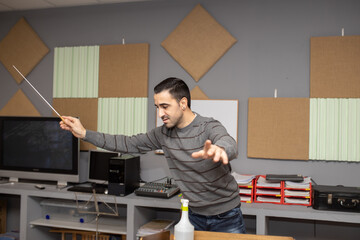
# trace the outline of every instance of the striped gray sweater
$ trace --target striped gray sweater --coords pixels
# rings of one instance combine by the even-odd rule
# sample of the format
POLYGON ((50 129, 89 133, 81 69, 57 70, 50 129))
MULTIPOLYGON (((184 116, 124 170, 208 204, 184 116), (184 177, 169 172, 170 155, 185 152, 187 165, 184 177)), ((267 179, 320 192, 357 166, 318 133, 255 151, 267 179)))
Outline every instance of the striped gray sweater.
POLYGON ((216 215, 227 211, 235 207, 240 204, 240 200, 237 183, 230 173, 230 166, 219 162, 215 164, 212 160, 206 159, 195 159, 191 157, 191 154, 202 149, 204 144, 207 139, 211 140, 213 144, 224 148, 230 161, 237 157, 237 145, 235 140, 228 134, 226 130, 220 122, 212 118, 208 118, 197 115, 191 124, 181 129, 175 127, 169 129, 163 126, 155 128, 144 134, 140 134, 132 136, 116 135, 105 134, 88 130, 84 140, 107 150, 125 153, 142 153, 153 150, 159 149, 163 149, 171 174, 180 188, 184 197, 189 200, 189 206, 193 212, 204 215, 216 215))

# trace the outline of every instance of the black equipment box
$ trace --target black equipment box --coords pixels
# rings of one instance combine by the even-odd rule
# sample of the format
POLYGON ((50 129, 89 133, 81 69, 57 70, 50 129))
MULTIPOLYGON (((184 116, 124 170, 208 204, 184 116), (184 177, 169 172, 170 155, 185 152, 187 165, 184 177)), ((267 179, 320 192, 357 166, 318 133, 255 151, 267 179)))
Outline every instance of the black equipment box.
POLYGON ((137 188, 139 187, 140 181, 140 156, 124 155, 119 156, 121 157, 114 157, 110 158, 109 163, 109 171, 108 190, 108 194, 113 195, 117 195, 124 196, 133 192, 137 188))
POLYGON ((321 185, 313 185, 313 205, 312 203, 314 209, 323 210, 343 211, 352 212, 360 212, 360 188, 358 187, 331 186, 321 185))

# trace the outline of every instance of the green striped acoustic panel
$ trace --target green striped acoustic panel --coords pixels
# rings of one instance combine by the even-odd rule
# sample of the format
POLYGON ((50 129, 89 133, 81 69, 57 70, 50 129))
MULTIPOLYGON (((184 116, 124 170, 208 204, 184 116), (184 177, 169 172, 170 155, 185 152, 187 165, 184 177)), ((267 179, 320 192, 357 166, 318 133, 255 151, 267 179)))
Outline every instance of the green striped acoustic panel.
POLYGON ((98 97, 99 61, 99 46, 81 46, 79 47, 61 47, 55 48, 54 55, 53 92, 53 98, 94 98, 98 97))
POLYGON ((115 134, 132 135, 140 133, 145 133, 147 130, 147 109, 148 99, 144 97, 145 98, 99 98, 98 107, 98 130, 99 132, 115 134))
POLYGON ((309 159, 316 160, 352 161, 360 162, 360 99, 356 98, 349 99, 335 98, 310 98, 310 123, 309 146, 309 159))

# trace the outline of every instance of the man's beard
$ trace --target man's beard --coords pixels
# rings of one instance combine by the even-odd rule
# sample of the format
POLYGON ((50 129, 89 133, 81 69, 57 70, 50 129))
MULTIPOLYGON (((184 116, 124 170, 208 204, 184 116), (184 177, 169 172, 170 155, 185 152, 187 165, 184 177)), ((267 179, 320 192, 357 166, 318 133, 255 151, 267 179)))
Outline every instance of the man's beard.
POLYGON ((172 122, 169 116, 166 115, 161 118, 162 119, 165 126, 165 127, 170 128, 172 128, 176 126, 178 122, 178 120, 174 122, 172 122), (165 118, 166 124, 164 121, 165 118))

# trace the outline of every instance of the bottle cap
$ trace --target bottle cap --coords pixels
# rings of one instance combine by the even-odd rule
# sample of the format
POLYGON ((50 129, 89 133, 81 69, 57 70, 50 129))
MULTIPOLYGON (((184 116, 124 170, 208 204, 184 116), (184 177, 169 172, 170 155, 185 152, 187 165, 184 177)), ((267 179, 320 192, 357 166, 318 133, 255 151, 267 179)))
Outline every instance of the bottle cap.
POLYGON ((188 211, 188 206, 189 200, 187 199, 181 199, 181 203, 182 203, 181 209, 184 211, 188 211))

